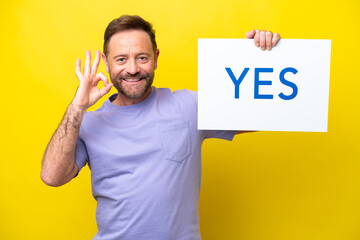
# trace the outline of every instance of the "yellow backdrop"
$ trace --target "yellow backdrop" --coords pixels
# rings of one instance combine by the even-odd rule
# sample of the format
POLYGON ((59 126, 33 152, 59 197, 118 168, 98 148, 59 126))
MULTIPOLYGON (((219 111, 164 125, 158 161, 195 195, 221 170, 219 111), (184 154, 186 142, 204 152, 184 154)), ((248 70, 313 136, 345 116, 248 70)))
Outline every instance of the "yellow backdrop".
MULTIPOLYGON (((91 239, 96 233, 95 211, 96 203, 91 194, 90 171, 86 166, 75 180, 60 188, 50 188, 40 181, 41 158, 46 145, 78 87, 74 71, 76 57, 84 58, 86 49, 93 51, 102 47, 103 32, 109 21, 123 14, 137 14, 151 21, 155 26, 160 54, 155 83, 157 87, 169 87, 174 90, 185 88, 197 91, 197 39, 206 37, 229 38, 244 38, 245 32, 253 28, 269 29, 280 33, 283 38, 332 39, 330 96, 328 133, 261 132, 237 136, 233 142, 210 140, 203 145, 203 173, 200 206, 200 221, 203 240, 241 239, 248 240, 336 240, 360 240, 360 148, 359 144, 360 126, 359 95, 360 83, 359 70, 360 4, 358 0, 329 1, 249 0, 196 1, 192 0, 172 1, 164 0, 114 1, 42 0, 34 1, 19 0, 15 1, 0 1, 1 45, 1 106, 0 229, 0 239, 72 240, 91 239)), ((101 62, 101 71, 106 70, 101 62)), ((103 100, 93 108, 100 106, 103 100)))

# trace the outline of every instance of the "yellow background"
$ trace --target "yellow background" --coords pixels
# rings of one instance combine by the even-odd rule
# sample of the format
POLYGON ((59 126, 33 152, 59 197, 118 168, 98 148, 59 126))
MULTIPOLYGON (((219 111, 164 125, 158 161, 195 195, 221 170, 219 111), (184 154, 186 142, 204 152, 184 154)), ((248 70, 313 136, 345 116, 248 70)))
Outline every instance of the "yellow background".
MULTIPOLYGON (((234 141, 208 140, 203 147, 203 178, 200 205, 200 223, 203 240, 241 239, 248 240, 320 240, 351 240, 360 239, 360 149, 359 144, 360 126, 359 96, 360 80, 359 74, 360 4, 359 0, 328 1, 304 0, 300 1, 274 0, 170 1, 166 0, 142 1, 76 1, 72 0, 54 1, 0 1, 1 46, 1 95, 0 228, 0 239, 43 239, 50 240, 91 239, 96 233, 95 211, 96 203, 91 194, 89 169, 85 167, 77 178, 62 188, 50 188, 40 181, 41 158, 46 145, 74 94, 78 83, 74 73, 76 57, 84 59, 85 49, 101 49, 104 30, 109 21, 123 14, 138 14, 154 24, 160 49, 159 66, 156 72, 155 85, 159 87, 169 87, 174 90, 186 88, 197 91, 197 38, 244 38, 245 32, 253 28, 268 29, 280 33, 283 38, 332 39, 330 96, 328 133, 261 132, 237 136, 234 141)), ((101 105, 103 98, 92 110, 101 105)), ((101 72, 105 68, 101 62, 101 72)))

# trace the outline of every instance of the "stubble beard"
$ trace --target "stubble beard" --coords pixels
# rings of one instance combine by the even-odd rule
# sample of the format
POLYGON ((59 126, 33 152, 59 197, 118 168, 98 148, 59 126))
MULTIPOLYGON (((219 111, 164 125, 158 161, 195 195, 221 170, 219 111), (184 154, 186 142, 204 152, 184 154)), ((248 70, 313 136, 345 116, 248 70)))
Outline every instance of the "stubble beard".
POLYGON ((148 92, 152 85, 154 77, 154 72, 150 73, 139 73, 141 72, 134 74, 123 74, 116 76, 115 77, 110 74, 110 79, 114 86, 116 88, 118 92, 127 97, 132 99, 141 97, 142 96, 148 92), (125 79, 130 78, 138 78, 142 80, 140 81, 145 81, 145 84, 141 83, 141 85, 137 86, 130 86, 125 84, 123 80, 125 77, 125 79))

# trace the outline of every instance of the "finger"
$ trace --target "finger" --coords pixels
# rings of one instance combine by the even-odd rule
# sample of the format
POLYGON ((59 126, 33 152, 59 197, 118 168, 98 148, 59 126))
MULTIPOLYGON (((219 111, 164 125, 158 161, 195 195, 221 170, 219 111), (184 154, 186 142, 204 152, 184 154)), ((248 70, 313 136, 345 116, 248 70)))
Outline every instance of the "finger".
POLYGON ((91 56, 91 52, 88 50, 86 50, 86 57, 84 65, 84 76, 87 77, 89 76, 90 72, 91 56))
POLYGON ((272 42, 272 46, 275 47, 280 39, 281 39, 280 35, 278 33, 274 33, 273 35, 272 42))
POLYGON ((110 83, 106 84, 103 88, 100 89, 101 98, 102 97, 108 93, 109 93, 113 85, 112 83, 110 83))
POLYGON ((80 82, 83 81, 83 76, 81 72, 81 62, 80 58, 77 58, 75 70, 75 73, 77 77, 80 82))
POLYGON ((96 72, 97 72, 100 61, 100 51, 98 50, 97 49, 96 54, 93 64, 91 68, 91 74, 96 74, 96 72))
POLYGON ((96 85, 99 81, 103 81, 104 85, 108 84, 108 80, 107 78, 103 73, 99 72, 100 73, 97 73, 95 78, 96 80, 96 85))
POLYGON ((252 30, 250 31, 245 34, 245 38, 248 39, 252 39, 255 35, 256 31, 255 33, 255 30, 252 30))
POLYGON ((254 42, 256 47, 259 47, 260 45, 260 34, 259 30, 255 30, 254 42))
POLYGON ((101 79, 103 81, 104 85, 104 87, 99 90, 100 92, 101 97, 102 97, 108 93, 111 89, 111 88, 113 85, 112 83, 108 83, 108 79, 107 78, 104 74, 100 72, 101 73, 96 74, 96 80, 97 84, 101 79))
POLYGON ((260 48, 261 50, 265 50, 266 48, 266 40, 265 42, 266 38, 266 33, 265 31, 261 31, 260 34, 260 48))
POLYGON ((271 31, 267 31, 266 34, 266 41, 265 39, 266 44, 266 48, 267 50, 271 50, 272 48, 272 39, 273 33, 271 31))

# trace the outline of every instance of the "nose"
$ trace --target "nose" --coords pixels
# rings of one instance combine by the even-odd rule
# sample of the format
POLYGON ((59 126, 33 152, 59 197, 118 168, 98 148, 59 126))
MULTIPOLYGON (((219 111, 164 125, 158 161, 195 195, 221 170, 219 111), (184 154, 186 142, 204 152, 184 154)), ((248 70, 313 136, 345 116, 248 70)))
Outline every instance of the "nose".
POLYGON ((126 68, 127 73, 132 74, 132 75, 138 73, 139 71, 140 70, 138 65, 136 61, 135 60, 132 60, 128 61, 126 68))

